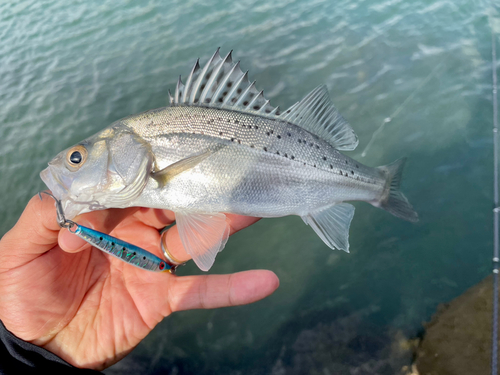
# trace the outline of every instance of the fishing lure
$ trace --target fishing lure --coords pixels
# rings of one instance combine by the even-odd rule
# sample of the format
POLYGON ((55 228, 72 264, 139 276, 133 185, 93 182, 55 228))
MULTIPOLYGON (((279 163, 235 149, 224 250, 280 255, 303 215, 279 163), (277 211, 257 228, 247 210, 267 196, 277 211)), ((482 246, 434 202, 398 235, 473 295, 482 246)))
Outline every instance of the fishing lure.
POLYGON ((39 194, 41 200, 41 193, 51 196, 55 200, 56 204, 57 220, 60 227, 68 229, 72 233, 81 238, 93 246, 106 253, 112 255, 125 262, 142 269, 155 272, 165 272, 174 273, 178 265, 172 265, 153 254, 139 247, 114 237, 78 224, 70 220, 66 219, 62 208, 61 201, 57 199, 50 193, 44 191, 39 194))

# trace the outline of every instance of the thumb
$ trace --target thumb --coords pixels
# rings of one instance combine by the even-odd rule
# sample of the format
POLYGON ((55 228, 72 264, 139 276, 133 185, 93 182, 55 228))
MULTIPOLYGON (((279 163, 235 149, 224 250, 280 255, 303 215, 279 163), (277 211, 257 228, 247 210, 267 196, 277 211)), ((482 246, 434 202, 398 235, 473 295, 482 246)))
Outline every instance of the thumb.
POLYGON ((60 228, 56 219, 56 212, 54 200, 48 196, 42 195, 42 200, 38 195, 31 198, 18 221, 12 229, 4 235, 0 242, 0 254, 7 256, 14 262, 17 260, 18 264, 24 263, 36 257, 57 245, 60 228))

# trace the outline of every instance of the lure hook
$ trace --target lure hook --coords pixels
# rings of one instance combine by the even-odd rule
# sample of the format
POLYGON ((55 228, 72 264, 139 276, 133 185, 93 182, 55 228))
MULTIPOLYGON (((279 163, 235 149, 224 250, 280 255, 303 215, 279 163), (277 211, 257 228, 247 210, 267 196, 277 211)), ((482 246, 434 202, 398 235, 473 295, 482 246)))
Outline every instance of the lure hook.
POLYGON ((61 201, 57 199, 54 195, 46 191, 43 191, 38 193, 40 200, 42 200, 42 196, 41 195, 42 193, 47 195, 51 197, 55 200, 55 204, 57 217, 57 221, 59 225, 61 228, 65 228, 71 231, 71 228, 78 224, 70 220, 66 219, 62 206, 61 201))

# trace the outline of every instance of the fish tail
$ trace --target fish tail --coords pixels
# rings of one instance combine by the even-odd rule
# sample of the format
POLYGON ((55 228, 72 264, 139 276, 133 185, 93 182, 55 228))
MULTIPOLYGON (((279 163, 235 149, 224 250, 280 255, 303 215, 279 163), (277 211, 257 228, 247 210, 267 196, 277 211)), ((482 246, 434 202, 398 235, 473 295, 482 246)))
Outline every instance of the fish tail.
POLYGON ((387 176, 386 185, 381 199, 374 204, 375 205, 387 211, 397 217, 412 222, 418 222, 418 214, 416 213, 406 197, 400 190, 400 186, 402 177, 402 172, 407 158, 401 158, 390 164, 378 168, 387 176))

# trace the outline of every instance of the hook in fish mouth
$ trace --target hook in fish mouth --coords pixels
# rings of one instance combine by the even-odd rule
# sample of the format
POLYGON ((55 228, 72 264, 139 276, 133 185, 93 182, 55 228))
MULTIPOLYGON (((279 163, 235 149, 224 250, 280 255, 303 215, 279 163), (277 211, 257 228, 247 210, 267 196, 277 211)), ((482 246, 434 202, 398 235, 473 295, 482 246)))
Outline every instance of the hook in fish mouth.
POLYGON ((62 206, 61 201, 56 198, 53 194, 47 191, 42 191, 37 193, 41 201, 43 199, 42 198, 41 194, 45 194, 51 197, 55 200, 55 204, 57 217, 57 221, 60 227, 62 228, 66 228, 69 230, 76 225, 76 223, 70 220, 66 219, 62 206))

